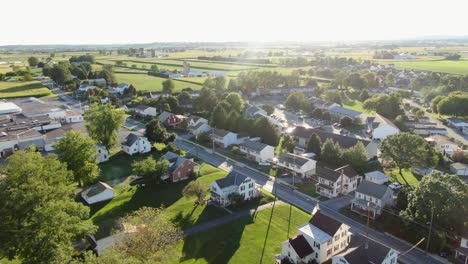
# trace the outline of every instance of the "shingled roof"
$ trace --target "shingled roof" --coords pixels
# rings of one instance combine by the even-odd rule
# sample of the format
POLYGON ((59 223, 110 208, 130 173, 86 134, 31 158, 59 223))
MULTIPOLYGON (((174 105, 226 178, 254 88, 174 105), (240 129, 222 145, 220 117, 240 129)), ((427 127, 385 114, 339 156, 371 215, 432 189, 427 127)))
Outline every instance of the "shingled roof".
POLYGON ((290 153, 281 153, 278 159, 281 162, 285 162, 293 164, 300 166, 302 166, 311 160, 302 156, 297 155, 290 153))
POLYGON ((313 253, 315 253, 314 252, 308 241, 305 239, 303 235, 299 235, 294 238, 289 239, 289 242, 291 246, 292 246, 294 250, 301 259, 313 253))
POLYGON ((321 213, 320 209, 318 209, 312 217, 309 222, 309 223, 318 228, 332 237, 334 237, 334 236, 339 229, 341 227, 342 223, 328 216, 321 213))
POLYGON ((247 179, 247 177, 241 174, 234 172, 230 172, 225 178, 219 179, 215 181, 220 188, 226 188, 226 187, 235 185, 238 186, 247 179))
POLYGON ((317 134, 321 141, 321 142, 325 142, 329 138, 340 145, 341 148, 349 148, 355 146, 358 142, 362 142, 366 146, 372 141, 360 139, 327 132, 323 130, 311 128, 306 128, 301 126, 297 126, 292 132, 292 135, 297 137, 304 138, 308 140, 313 133, 317 134))
POLYGON ((352 235, 350 244, 347 247, 345 251, 337 255, 346 259, 349 264, 361 264, 382 263, 388 254, 391 249, 388 247, 359 235, 352 235))
POLYGON ((389 188, 388 186, 374 183, 366 180, 363 180, 356 190, 356 192, 358 192, 372 197, 379 198, 379 199, 383 197, 389 188))

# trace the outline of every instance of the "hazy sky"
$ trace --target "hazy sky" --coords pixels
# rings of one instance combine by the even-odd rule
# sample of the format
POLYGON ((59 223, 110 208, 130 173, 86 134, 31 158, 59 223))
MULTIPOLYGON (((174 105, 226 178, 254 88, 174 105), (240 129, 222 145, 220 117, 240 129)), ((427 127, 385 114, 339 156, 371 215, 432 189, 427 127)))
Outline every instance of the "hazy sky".
POLYGON ((76 1, 62 0, 6 0, 1 3, 1 13, 2 27, 0 33, 0 45, 11 44, 59 44, 134 43, 182 41, 306 41, 373 40, 407 38, 437 35, 468 35, 468 0, 446 0, 442 1, 426 0, 293 0, 282 1, 272 0, 125 0, 80 0, 76 1))

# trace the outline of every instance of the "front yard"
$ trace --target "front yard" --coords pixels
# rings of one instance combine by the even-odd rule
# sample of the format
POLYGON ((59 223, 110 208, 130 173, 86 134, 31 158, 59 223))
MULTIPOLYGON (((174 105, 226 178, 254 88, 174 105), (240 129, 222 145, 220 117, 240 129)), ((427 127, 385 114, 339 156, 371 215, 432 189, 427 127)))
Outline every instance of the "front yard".
MULTIPOLYGON (((159 207, 164 206, 166 215, 182 229, 227 215, 224 211, 211 206, 202 205, 194 206, 194 199, 188 199, 182 196, 182 190, 189 181, 185 181, 177 183, 155 184, 148 184, 144 187, 130 186, 127 180, 114 188, 117 194, 110 202, 100 204, 92 207, 92 214, 91 219, 95 225, 99 227, 96 237, 98 239, 110 235, 117 219, 133 211, 145 206, 154 207, 159 207)), ((225 177, 227 173, 212 166, 207 164, 202 164, 200 170, 200 176, 196 180, 202 182, 209 190, 210 183, 215 180, 225 177)), ((119 167, 125 165, 118 163, 119 167)), ((118 172, 123 173, 121 168, 118 172)))
POLYGON ((187 237, 179 246, 181 257, 172 261, 171 263, 183 263, 187 264, 202 263, 273 263, 275 254, 281 254, 281 248, 282 242, 297 234, 297 227, 309 221, 310 215, 288 204, 281 204, 272 208, 266 209, 221 226, 187 237))

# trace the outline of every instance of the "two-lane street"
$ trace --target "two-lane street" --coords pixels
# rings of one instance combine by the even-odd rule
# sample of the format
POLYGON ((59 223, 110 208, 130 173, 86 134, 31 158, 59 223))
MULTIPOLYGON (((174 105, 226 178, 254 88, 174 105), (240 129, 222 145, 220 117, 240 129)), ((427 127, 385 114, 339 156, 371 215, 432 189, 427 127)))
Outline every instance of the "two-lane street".
MULTIPOLYGON (((363 235, 368 235, 369 238, 395 249, 401 253, 405 252, 411 249, 411 245, 393 237, 377 231, 353 220, 341 214, 334 208, 326 206, 323 202, 319 205, 323 212, 331 217, 348 225, 352 228, 352 231, 363 235)), ((273 183, 272 193, 282 200, 302 209, 310 214, 317 203, 316 200, 307 197, 294 191, 290 188, 275 181, 273 183)), ((178 139, 173 143, 177 146, 204 161, 218 167, 226 162, 225 158, 217 154, 213 154, 210 150, 192 143, 184 139, 178 139)), ((402 263, 444 263, 421 250, 414 249, 398 258, 402 263)), ((266 176, 250 169, 246 166, 239 166, 237 162, 232 162, 232 170, 239 173, 246 175, 254 179, 259 185, 265 185, 270 180, 266 176)))

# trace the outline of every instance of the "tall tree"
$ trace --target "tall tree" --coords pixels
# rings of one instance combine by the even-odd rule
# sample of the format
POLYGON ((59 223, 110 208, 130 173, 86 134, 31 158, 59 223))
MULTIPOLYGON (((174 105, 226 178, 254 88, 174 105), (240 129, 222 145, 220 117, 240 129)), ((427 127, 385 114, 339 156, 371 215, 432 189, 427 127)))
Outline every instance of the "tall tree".
POLYGON ((99 174, 99 169, 96 158, 97 152, 97 147, 95 141, 90 138, 85 136, 79 132, 70 131, 65 134, 65 136, 53 145, 57 152, 59 159, 67 165, 67 169, 73 172, 74 177, 80 186, 91 184, 96 179, 99 174))
POLYGON ((132 164, 132 172, 136 175, 148 178, 152 178, 157 184, 161 181, 161 177, 168 174, 169 163, 167 160, 157 161, 152 157, 149 157, 145 159, 140 161, 134 161, 132 164))
POLYGON ((93 233, 96 229, 88 219, 89 215, 89 208, 80 203, 74 201, 74 188, 72 184, 72 174, 66 170, 66 166, 59 161, 55 155, 51 155, 44 157, 39 153, 32 150, 19 151, 8 158, 2 169, 3 177, 0 177, 0 257, 12 258, 17 257, 25 264, 48 263, 67 263, 75 251, 72 243, 87 234, 93 233))
POLYGON ((349 164, 358 172, 363 173, 365 170, 367 166, 367 159, 368 161, 366 149, 362 143, 363 142, 358 142, 356 145, 350 148, 346 149, 343 150, 342 155, 343 163, 345 164, 349 164))
POLYGON ((380 145, 381 158, 385 161, 389 162, 393 162, 399 169, 399 174, 405 181, 409 185, 406 179, 402 173, 402 169, 408 169, 414 166, 418 165, 422 165, 426 163, 430 154, 428 144, 423 138, 417 135, 407 132, 403 132, 388 136, 380 145))
POLYGON ((316 133, 313 133, 309 138, 307 145, 307 151, 315 153, 316 155, 320 155, 321 153, 321 149, 322 143, 320 139, 316 133))
POLYGON ((273 146, 277 146, 278 144, 279 138, 279 134, 277 130, 273 124, 265 117, 259 117, 255 122, 255 130, 254 134, 259 137, 261 137, 262 141, 266 144, 273 146))
POLYGON ((190 183, 185 186, 182 192, 183 195, 188 198, 192 197, 196 197, 198 199, 194 202, 197 203, 202 203, 207 193, 207 188, 199 181, 191 181, 190 183))
POLYGON ((33 67, 37 66, 38 62, 39 64, 39 59, 36 57, 33 56, 28 58, 28 62, 29 66, 33 67))
POLYGON ((215 92, 212 90, 204 87, 201 91, 200 95, 195 101, 195 108, 197 111, 204 112, 211 112, 215 108, 218 103, 218 99, 215 92))
POLYGON ((398 93, 393 93, 388 95, 377 95, 373 97, 368 99, 364 102, 363 107, 368 110, 373 110, 382 115, 388 118, 393 119, 398 115, 403 114, 403 110, 401 108, 401 98, 398 93))
POLYGON ((341 163, 342 155, 340 146, 331 139, 330 138, 325 141, 325 142, 322 147, 321 152, 320 160, 321 160, 328 163, 337 165, 341 163))
POLYGON ((107 150, 108 150, 117 143, 118 137, 118 133, 120 128, 123 124, 125 120, 125 112, 121 109, 116 108, 110 104, 104 104, 100 105, 96 104, 92 104, 85 114, 85 126, 91 138, 93 138, 97 143, 105 146, 107 150))
POLYGON ((295 144, 294 142, 294 138, 287 134, 285 134, 282 136, 280 148, 286 152, 293 152, 295 144))
POLYGON ((174 141, 175 137, 176 137, 174 133, 168 133, 166 129, 162 124, 159 119, 152 119, 151 121, 146 124, 146 135, 151 143, 162 143, 166 144, 170 142, 174 141))
POLYGON ((121 234, 116 237, 115 245, 105 251, 102 257, 97 257, 98 263, 100 258, 106 259, 110 258, 114 255, 121 256, 118 261, 125 260, 125 263, 166 263, 178 255, 176 246, 181 241, 181 233, 175 225, 171 223, 164 213, 163 209, 145 207, 133 212, 122 218, 118 222, 119 224, 115 231, 121 234), (125 232, 130 227, 134 227, 136 232, 125 232))
POLYGON ((71 77, 71 73, 69 67, 63 64, 55 64, 52 68, 48 69, 48 74, 53 81, 60 85, 63 85, 68 82, 72 80, 71 77))
POLYGON ((212 127, 220 128, 224 128, 226 124, 226 120, 227 116, 225 109, 221 106, 223 105, 218 104, 214 109, 212 113, 211 114, 210 122, 212 127))
POLYGON ((240 113, 243 111, 244 107, 244 102, 242 98, 239 93, 234 92, 230 92, 225 98, 226 101, 230 104, 231 108, 230 110, 233 110, 239 113, 240 113))
POLYGON ((163 80, 162 85, 163 89, 161 89, 165 92, 172 94, 174 89, 175 89, 175 85, 173 81, 170 79, 168 79, 164 81, 163 80))
POLYGON ((308 102, 307 101, 304 94, 300 92, 294 92, 290 94, 289 95, 287 99, 286 98, 285 106, 289 109, 296 111, 303 109, 308 102))

